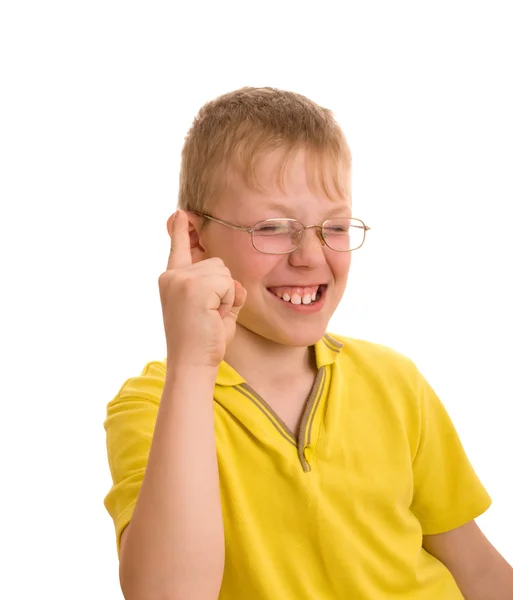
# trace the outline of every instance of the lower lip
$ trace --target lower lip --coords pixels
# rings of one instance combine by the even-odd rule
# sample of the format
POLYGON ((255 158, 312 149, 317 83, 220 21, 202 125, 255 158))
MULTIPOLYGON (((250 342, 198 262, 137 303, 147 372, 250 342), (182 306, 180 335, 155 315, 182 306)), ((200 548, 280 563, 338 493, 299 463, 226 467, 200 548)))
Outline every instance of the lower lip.
POLYGON ((277 296, 268 290, 267 290, 270 295, 278 302, 283 306, 298 313, 307 314, 317 313, 322 309, 324 305, 327 292, 327 287, 321 295, 320 299, 312 304, 294 304, 290 301, 286 302, 281 299, 277 296))

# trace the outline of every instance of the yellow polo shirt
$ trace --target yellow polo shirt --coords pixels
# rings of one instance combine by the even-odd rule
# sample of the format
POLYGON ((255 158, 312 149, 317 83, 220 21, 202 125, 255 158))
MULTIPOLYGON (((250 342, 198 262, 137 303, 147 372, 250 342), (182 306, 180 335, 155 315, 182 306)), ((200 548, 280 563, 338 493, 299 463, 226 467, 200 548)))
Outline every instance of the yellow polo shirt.
MULTIPOLYGON (((267 403, 225 361, 220 365, 214 393, 215 430, 227 556, 219 600, 336 600, 344 598, 368 600, 464 600, 448 568, 422 548, 423 535, 445 532, 469 522, 488 509, 492 501, 472 467, 449 416, 439 398, 410 359, 385 346, 348 337, 326 334, 315 346, 318 374, 306 405, 298 440, 267 403)), ((118 549, 121 532, 130 521, 144 473, 166 372, 165 361, 148 363, 140 376, 128 379, 106 409, 107 452, 114 485, 103 501, 114 522, 118 549)))

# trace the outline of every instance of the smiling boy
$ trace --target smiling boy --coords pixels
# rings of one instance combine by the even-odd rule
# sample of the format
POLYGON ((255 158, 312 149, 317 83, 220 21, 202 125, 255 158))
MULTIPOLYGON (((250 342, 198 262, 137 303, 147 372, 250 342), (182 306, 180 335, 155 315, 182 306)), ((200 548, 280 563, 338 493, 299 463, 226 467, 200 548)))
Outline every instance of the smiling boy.
POLYGON ((362 246, 369 227, 353 213, 351 194, 351 155, 343 133, 330 112, 301 95, 269 88, 244 88, 206 103, 195 120, 183 148, 179 198, 180 209, 167 221, 172 243, 167 269, 159 279, 168 358, 148 363, 139 376, 128 379, 107 408, 107 445, 113 485, 104 502, 115 524, 122 590, 127 599, 206 600, 334 600, 339 598, 433 600, 477 599, 490 591, 490 581, 502 578, 503 594, 486 598, 506 599, 510 568, 472 522, 492 503, 473 469, 441 401, 410 359, 382 345, 325 332, 344 294, 353 252, 362 246))

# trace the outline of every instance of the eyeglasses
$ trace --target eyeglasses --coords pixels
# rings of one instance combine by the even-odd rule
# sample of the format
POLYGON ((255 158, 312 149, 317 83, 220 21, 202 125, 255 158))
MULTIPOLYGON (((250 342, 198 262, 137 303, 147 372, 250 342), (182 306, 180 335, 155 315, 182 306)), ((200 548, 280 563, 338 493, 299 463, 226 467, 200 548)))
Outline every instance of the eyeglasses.
POLYGON ((366 233, 370 228, 360 219, 340 217, 326 220, 320 225, 306 226, 294 219, 282 218, 274 218, 261 221, 250 227, 236 225, 200 212, 191 210, 190 212, 231 228, 251 234, 252 244, 257 251, 267 254, 285 254, 293 252, 300 246, 306 229, 314 228, 322 244, 337 252, 349 252, 360 248, 365 241, 366 233))

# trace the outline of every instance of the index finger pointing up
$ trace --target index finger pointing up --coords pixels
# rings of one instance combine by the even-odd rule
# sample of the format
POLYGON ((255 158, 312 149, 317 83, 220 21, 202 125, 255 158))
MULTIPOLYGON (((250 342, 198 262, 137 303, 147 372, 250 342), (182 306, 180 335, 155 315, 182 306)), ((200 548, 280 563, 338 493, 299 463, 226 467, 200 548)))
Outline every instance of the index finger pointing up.
POLYGON ((192 265, 192 259, 188 229, 189 220, 186 213, 179 209, 174 216, 172 224, 172 230, 171 249, 167 266, 167 270, 186 267, 192 265))

